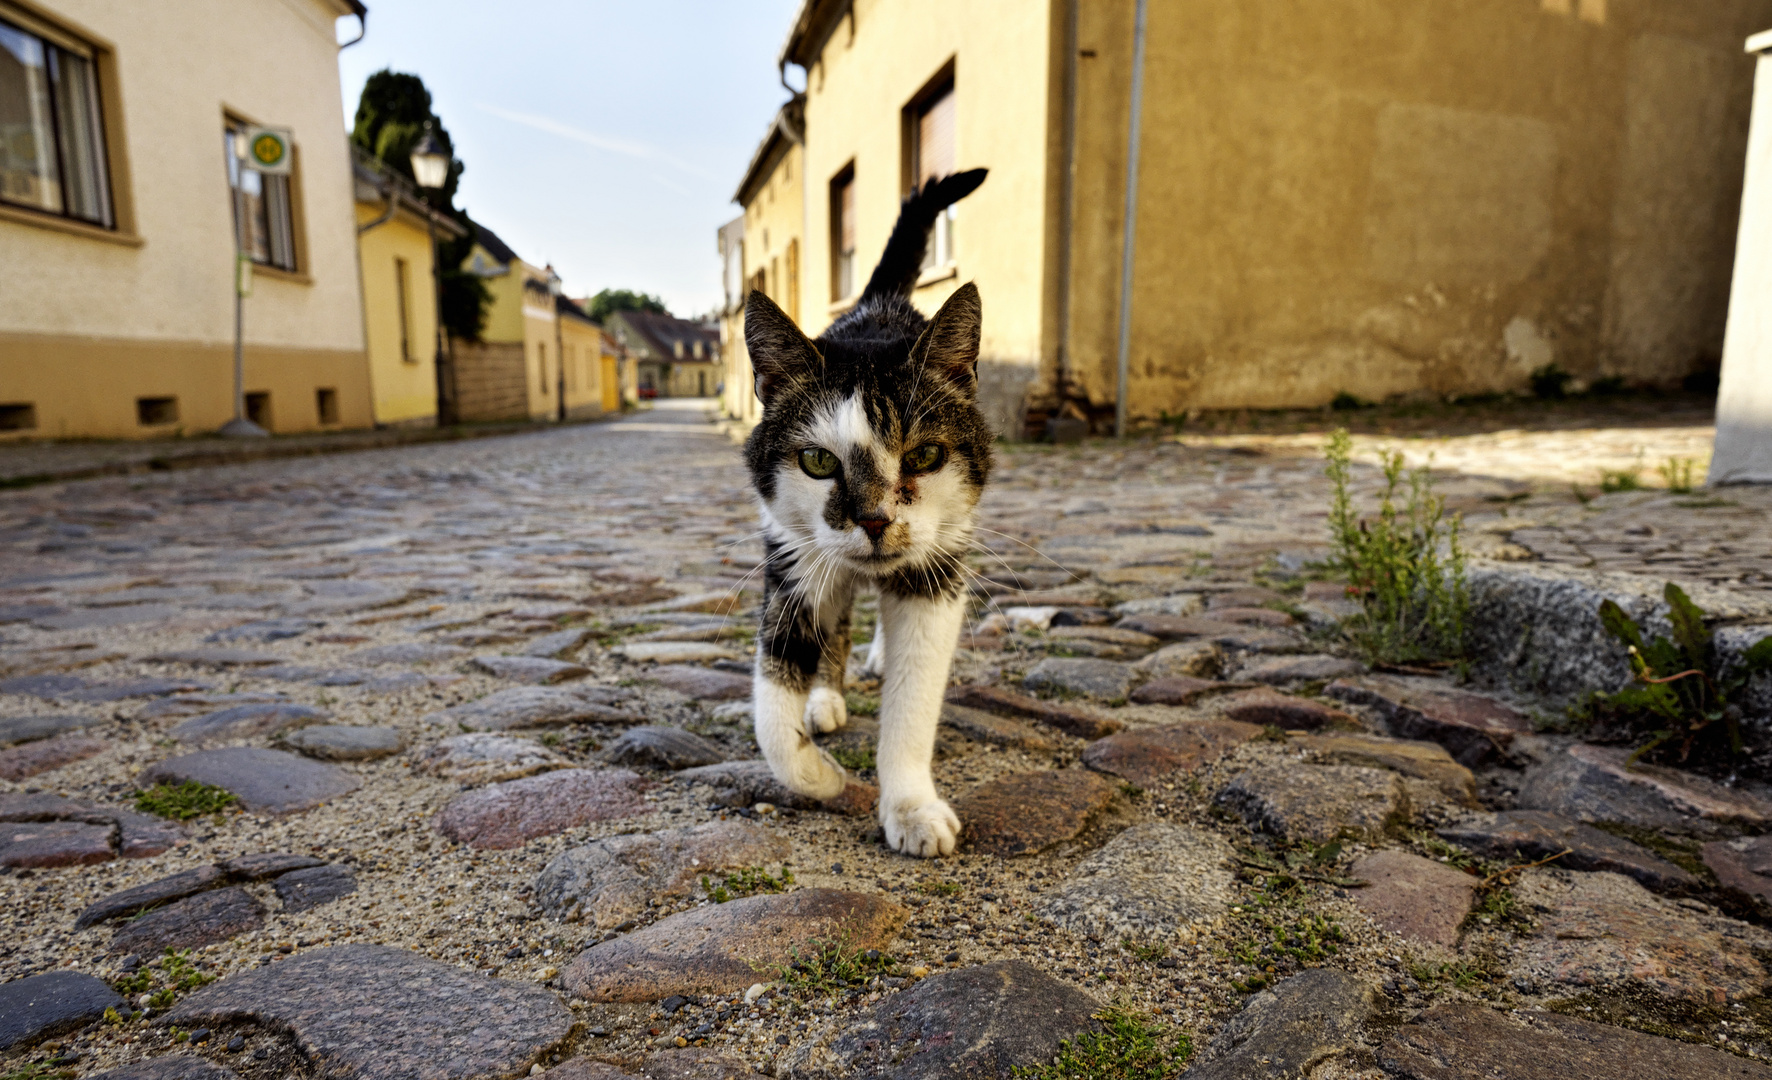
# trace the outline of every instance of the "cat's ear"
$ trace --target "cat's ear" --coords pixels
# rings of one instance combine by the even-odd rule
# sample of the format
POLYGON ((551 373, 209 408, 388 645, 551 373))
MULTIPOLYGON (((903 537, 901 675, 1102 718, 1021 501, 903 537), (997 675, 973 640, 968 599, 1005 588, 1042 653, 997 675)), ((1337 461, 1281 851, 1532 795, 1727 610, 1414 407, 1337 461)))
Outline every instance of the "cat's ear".
POLYGON ((974 283, 967 283, 961 287, 944 303, 913 347, 911 354, 913 363, 921 364, 942 375, 969 394, 976 392, 976 367, 980 346, 982 309, 980 295, 974 283))
POLYGON ((788 316, 760 290, 752 290, 747 299, 744 318, 745 343, 754 372, 757 397, 767 406, 783 389, 804 378, 814 378, 823 364, 822 356, 788 316))

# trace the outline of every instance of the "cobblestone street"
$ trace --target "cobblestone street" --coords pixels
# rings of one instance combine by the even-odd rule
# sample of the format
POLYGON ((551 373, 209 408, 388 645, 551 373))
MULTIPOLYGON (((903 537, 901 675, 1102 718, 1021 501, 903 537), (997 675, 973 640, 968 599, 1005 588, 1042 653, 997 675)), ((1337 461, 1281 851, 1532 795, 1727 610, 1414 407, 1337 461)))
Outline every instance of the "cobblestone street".
MULTIPOLYGON (((747 612, 759 594, 755 511, 735 444, 700 401, 667 400, 614 422, 479 439, 58 483, 0 492, 0 1072, 57 1061, 83 1077, 151 1057, 200 1055, 242 1077, 616 1077, 606 1064, 679 1051, 727 1055, 668 1075, 720 1077, 729 1057, 776 1076, 885 1075, 869 1024, 1022 1039, 1037 1058, 1056 1052, 1056 1016, 1122 1005, 1189 1032, 1206 1076, 1270 1075, 1251 1053, 1316 1077, 1477 1076, 1423 1065, 1465 1046, 1499 1067, 1578 1044, 1596 1060, 1653 1062, 1641 1076, 1771 1077, 1769 800, 1749 786, 1625 769, 1619 754, 1554 733, 1562 702, 1365 667, 1333 641, 1341 590, 1299 576, 1328 551, 1321 434, 1191 434, 1071 447, 1006 445, 984 507, 976 595, 937 749, 936 780, 966 824, 958 857, 927 863, 888 853, 872 818, 873 685, 854 687, 849 726, 823 739, 855 775, 840 800, 813 804, 775 785, 750 740, 747 612), (1476 870, 1551 856, 1557 864, 1512 872, 1502 893, 1480 892, 1476 870), (189 780, 234 794, 223 807, 176 801, 189 780), (1287 1034, 1311 1008, 1324 1016, 1308 1048, 1287 1034), (994 994, 1002 1006, 982 1020, 957 1005, 994 994), (1612 792, 1602 813, 1570 792, 1612 792), (1511 1019, 1472 1002, 1526 1009, 1511 1019)), ((1656 466, 1708 455, 1707 421, 1683 414, 1665 425, 1356 437, 1359 493, 1370 499, 1380 447, 1431 465, 1480 567, 1684 583, 1739 625, 1772 623, 1772 488, 1670 491, 1656 466)))

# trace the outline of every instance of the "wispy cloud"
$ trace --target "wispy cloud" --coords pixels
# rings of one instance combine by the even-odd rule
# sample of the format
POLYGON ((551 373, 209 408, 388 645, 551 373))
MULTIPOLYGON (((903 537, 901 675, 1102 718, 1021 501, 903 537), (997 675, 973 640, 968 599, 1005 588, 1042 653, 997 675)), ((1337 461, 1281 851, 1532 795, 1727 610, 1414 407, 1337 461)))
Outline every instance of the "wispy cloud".
POLYGON ((607 137, 543 116, 511 110, 484 103, 476 103, 476 108, 485 113, 541 131, 588 145, 598 149, 642 160, 662 163, 703 179, 713 179, 707 171, 672 156, 655 146, 607 137))

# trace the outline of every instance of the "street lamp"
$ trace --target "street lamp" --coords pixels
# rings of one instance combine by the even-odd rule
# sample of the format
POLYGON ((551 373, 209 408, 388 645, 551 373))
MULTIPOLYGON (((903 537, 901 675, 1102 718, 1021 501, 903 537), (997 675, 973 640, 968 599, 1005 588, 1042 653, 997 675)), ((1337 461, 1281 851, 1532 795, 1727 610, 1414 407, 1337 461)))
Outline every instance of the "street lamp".
POLYGON ((436 310, 436 347, 437 419, 439 427, 457 423, 451 364, 446 354, 442 318, 441 260, 435 227, 436 197, 447 182, 452 156, 434 135, 431 120, 424 123, 424 134, 411 152, 410 163, 416 182, 421 189, 428 208, 427 223, 433 258, 433 275, 436 310))
POLYGON ((557 362, 556 415, 557 421, 564 422, 567 418, 567 411, 565 399, 566 382, 565 377, 565 356, 563 342, 563 321, 560 309, 560 298, 563 294, 563 281, 549 263, 547 267, 548 275, 548 289, 554 310, 553 314, 556 331, 556 358, 557 362))

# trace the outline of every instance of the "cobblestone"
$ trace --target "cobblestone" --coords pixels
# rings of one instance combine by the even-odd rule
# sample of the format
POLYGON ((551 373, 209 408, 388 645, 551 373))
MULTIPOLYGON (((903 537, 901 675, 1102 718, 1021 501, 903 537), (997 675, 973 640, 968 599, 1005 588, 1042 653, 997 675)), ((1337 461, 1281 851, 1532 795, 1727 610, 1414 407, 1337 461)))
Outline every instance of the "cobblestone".
MULTIPOLYGON (((91 865, 18 865, 0 877, 0 985, 68 968, 115 980, 140 968, 110 950, 111 924, 73 928, 81 911, 106 897, 210 865, 228 870, 227 886, 165 903, 232 902, 199 932, 189 962, 221 981, 184 999, 176 1024, 240 1025, 248 1051, 221 1057, 222 1031, 196 1049, 253 1077, 315 1068, 389 1076, 425 1065, 427 1047, 454 1045, 478 1069, 516 1076, 579 1022, 574 1048, 648 1076, 663 1052, 717 1056, 772 1075, 891 1004, 927 972, 1024 962, 1070 990, 1133 1007, 1208 1044, 1261 982, 1284 987, 1289 961, 1249 965, 1250 845, 1291 858, 1307 838, 1325 861, 1296 883, 1301 910, 1343 928, 1328 965, 1418 1011, 1438 1002, 1400 978, 1397 940, 1375 929, 1333 879, 1374 853, 1395 852, 1433 800, 1510 811, 1521 776, 1420 725, 1408 743, 1340 732, 1285 738, 1222 719, 1223 695, 1262 681, 1310 702, 1326 678, 1364 677, 1331 632, 1350 604, 1334 583, 1285 581, 1326 553, 1320 433, 1169 436, 1065 448, 1005 446, 982 509, 978 621, 963 639, 934 773, 966 824, 959 856, 926 864, 886 852, 871 817, 876 791, 863 737, 839 744, 855 756, 851 789, 831 806, 795 798, 768 777, 748 732, 748 624, 760 558, 753 501, 734 445, 693 410, 663 404, 641 422, 42 485, 0 492, 0 719, 77 715, 31 762, 0 777, 0 818, 24 832, 84 833, 91 865), (574 1004, 561 975, 579 955, 621 957, 717 910, 699 879, 717 866, 740 891, 787 866, 794 878, 771 910, 840 889, 885 913, 865 936, 883 967, 828 999, 726 964, 718 979, 673 982, 701 997, 667 1013, 637 989, 632 1004, 574 1004), (233 717, 327 715, 331 726, 276 732, 250 723, 202 735, 254 760, 283 744, 347 760, 263 759, 329 771, 328 794, 283 817, 269 799, 171 824, 133 811, 133 792, 153 776, 182 777, 175 725, 247 705, 233 717), (606 765, 605 753, 639 724, 694 735, 698 752, 728 759, 677 780, 623 778, 606 814, 550 804, 546 791, 606 765), (1044 662, 1114 675, 1091 703, 1029 697, 1023 681, 1044 662), (569 901, 534 884, 557 858, 596 844, 620 856, 587 860, 569 901), (691 828, 750 838, 728 861, 672 845, 691 828), (431 825, 455 799, 497 818, 441 835, 431 825), (476 1033, 487 1000, 530 1023, 522 1035, 476 1033), (376 758, 326 747, 340 727, 354 739, 375 728, 376 758), (1180 874, 1210 894, 1182 909, 1163 883, 1180 874), (499 806, 501 782, 544 793, 520 806, 499 806), (282 890, 269 878, 326 863, 282 890)), ((1699 455, 1708 430, 1634 418, 1626 425, 1442 437, 1358 435, 1357 495, 1371 494, 1381 445, 1433 463, 1483 574, 1578 567, 1713 590, 1737 624, 1772 614, 1772 491, 1596 493, 1600 470, 1699 455)), ((1686 936, 1659 993, 1684 1005, 1708 994, 1749 995, 1764 975, 1749 963, 1723 981, 1694 972, 1761 936, 1703 880, 1688 899, 1599 896, 1592 918, 1652 942, 1670 926, 1686 936)), ((1517 956, 1521 1003, 1540 1005, 1613 979, 1624 958, 1573 954, 1575 939, 1501 925, 1466 929, 1467 955, 1517 956)), ((139 1061, 200 1060, 157 1024, 96 1025, 68 1034, 86 1075, 139 1061)), ((1681 1030, 1740 1055, 1772 1057, 1772 1031, 1735 1014, 1681 1030)), ((1246 1018, 1215 1051, 1290 1061, 1288 1033, 1246 1018)), ((1570 740, 1508 722, 1522 761, 1560 761, 1570 740)), ((1730 887, 1747 896, 1763 867, 1729 834, 1730 887)), ((1643 825, 1679 849, 1686 804, 1662 798, 1673 817, 1643 825)), ((1535 703, 1485 685, 1504 706, 1530 716, 1535 703)), ((1379 705, 1348 705, 1362 725, 1384 719, 1379 705)), ((877 609, 864 599, 855 626, 864 642, 877 609)), ((1432 991, 1463 1002, 1479 992, 1446 985, 1432 991)), ((0 1052, 0 1074, 28 1059, 0 1052)))

